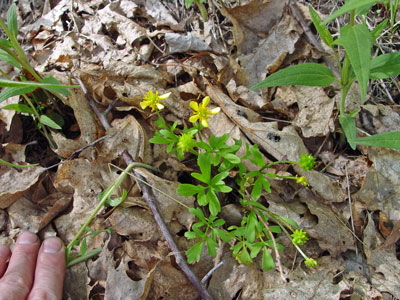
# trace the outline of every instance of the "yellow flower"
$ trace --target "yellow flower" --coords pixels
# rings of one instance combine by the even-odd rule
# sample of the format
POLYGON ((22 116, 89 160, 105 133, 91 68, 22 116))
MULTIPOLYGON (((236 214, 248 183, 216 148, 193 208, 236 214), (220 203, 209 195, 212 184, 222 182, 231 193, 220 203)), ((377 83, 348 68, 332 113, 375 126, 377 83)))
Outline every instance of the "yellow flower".
POLYGON ((165 107, 164 106, 161 102, 166 99, 168 98, 171 93, 164 94, 160 96, 159 97, 158 92, 157 90, 155 94, 150 90, 143 96, 143 100, 144 101, 140 102, 140 107, 141 105, 142 109, 147 109, 145 108, 149 107, 154 111, 161 110, 165 107))
POLYGON ((203 98, 202 103, 199 105, 197 102, 193 101, 190 102, 190 106, 193 110, 193 114, 189 119, 190 122, 194 123, 198 121, 205 127, 208 127, 208 124, 207 119, 211 118, 210 117, 209 115, 213 115, 217 114, 220 110, 220 108, 219 107, 209 110, 207 106, 210 100, 209 96, 205 96, 207 97, 203 98))
POLYGON ((306 177, 303 176, 299 177, 296 175, 296 182, 299 183, 303 184, 304 186, 308 186, 309 184, 306 177))

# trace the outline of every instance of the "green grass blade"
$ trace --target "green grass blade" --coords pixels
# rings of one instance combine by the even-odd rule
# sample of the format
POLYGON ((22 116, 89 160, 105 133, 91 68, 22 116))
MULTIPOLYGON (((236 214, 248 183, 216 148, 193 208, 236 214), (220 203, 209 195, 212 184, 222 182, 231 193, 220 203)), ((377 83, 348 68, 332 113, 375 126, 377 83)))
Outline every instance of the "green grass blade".
POLYGON ((360 145, 374 146, 394 149, 399 150, 400 150, 400 131, 396 131, 398 132, 391 132, 383 133, 361 138, 356 138, 351 141, 354 143, 360 145))
POLYGON ((356 10, 373 4, 379 2, 378 0, 355 0, 351 1, 346 1, 346 3, 339 9, 326 19, 324 23, 326 24, 331 21, 340 16, 353 10, 356 10))
POLYGON ((62 129, 58 124, 49 117, 46 115, 41 115, 39 119, 40 123, 44 124, 45 125, 54 129, 62 129))
POLYGON ((64 85, 48 83, 42 83, 31 81, 27 81, 23 82, 8 80, 0 79, 0 87, 33 87, 38 88, 38 87, 47 89, 56 88, 79 88, 79 86, 77 85, 64 85))
POLYGON ((338 40, 338 44, 342 45, 345 49, 348 56, 353 69, 358 81, 360 88, 362 101, 365 101, 369 77, 370 70, 370 66, 371 50, 373 43, 371 34, 368 29, 365 25, 360 24, 353 26, 347 25, 341 28, 340 33, 340 39, 338 40))
POLYGON ((314 63, 306 63, 301 65, 291 66, 281 70, 269 76, 265 79, 251 88, 253 90, 260 88, 272 87, 276 86, 289 85, 317 86, 328 86, 333 82, 335 78, 332 72, 326 66, 314 63))
POLYGON ((10 110, 14 110, 18 112, 23 113, 32 114, 33 116, 34 112, 33 109, 28 106, 24 104, 10 104, 3 107, 1 108, 3 109, 10 110))
POLYGON ((371 60, 371 64, 370 77, 372 79, 383 79, 392 77, 400 74, 400 52, 396 52, 394 53, 390 53, 381 55, 376 57, 371 60))

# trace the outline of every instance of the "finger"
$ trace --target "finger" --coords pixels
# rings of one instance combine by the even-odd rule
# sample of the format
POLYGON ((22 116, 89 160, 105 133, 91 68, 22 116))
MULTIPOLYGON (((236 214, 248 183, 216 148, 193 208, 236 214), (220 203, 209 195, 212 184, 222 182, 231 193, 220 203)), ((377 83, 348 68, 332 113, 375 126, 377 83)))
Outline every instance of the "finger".
POLYGON ((38 255, 35 274, 35 277, 32 289, 29 295, 28 300, 58 299, 61 300, 63 283, 65 270, 65 257, 64 248, 61 240, 55 237, 45 239, 38 255))
POLYGON ((7 263, 11 255, 11 252, 9 248, 3 245, 0 245, 0 278, 2 277, 6 269, 7 263))
POLYGON ((26 299, 32 285, 38 250, 39 250, 39 241, 36 235, 30 232, 24 232, 19 237, 15 245, 6 271, 4 275, 0 280, 0 300, 21 299, 26 299))

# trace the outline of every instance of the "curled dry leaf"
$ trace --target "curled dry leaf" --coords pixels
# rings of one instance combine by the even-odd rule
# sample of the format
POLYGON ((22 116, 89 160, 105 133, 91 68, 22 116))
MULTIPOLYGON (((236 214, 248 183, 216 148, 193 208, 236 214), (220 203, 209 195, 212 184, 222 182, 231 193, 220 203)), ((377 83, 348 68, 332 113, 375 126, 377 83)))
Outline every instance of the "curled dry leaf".
POLYGON ((46 210, 42 205, 37 205, 22 196, 8 208, 8 212, 10 219, 12 228, 19 228, 24 231, 30 231, 36 233, 43 229, 46 226, 58 215, 67 208, 71 201, 71 195, 60 193, 50 195, 42 200, 48 203, 46 210))
POLYGON ((399 174, 400 166, 400 154, 396 151, 389 149, 373 147, 368 147, 368 155, 373 164, 370 168, 366 176, 365 181, 361 188, 355 196, 355 199, 366 205, 369 210, 382 210, 388 216, 390 220, 400 220, 400 204, 399 200, 400 190, 400 178, 399 174))
POLYGON ((165 33, 165 39, 168 46, 169 53, 184 53, 190 51, 210 51, 211 49, 208 44, 206 44, 203 40, 196 36, 192 34, 185 34, 171 33, 165 33))
POLYGON ((21 196, 34 184, 38 181, 39 177, 46 169, 39 166, 21 169, 18 170, 14 168, 3 165, 0 165, 0 208, 4 209, 8 207, 21 196), (10 180, 12 179, 12 185, 10 180))

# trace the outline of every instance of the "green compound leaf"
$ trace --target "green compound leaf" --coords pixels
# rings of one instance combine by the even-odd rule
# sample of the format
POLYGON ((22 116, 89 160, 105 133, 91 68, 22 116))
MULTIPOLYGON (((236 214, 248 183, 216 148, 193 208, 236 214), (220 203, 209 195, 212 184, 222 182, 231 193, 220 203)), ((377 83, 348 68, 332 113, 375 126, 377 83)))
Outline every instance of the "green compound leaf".
POLYGON ((201 241, 197 243, 185 252, 187 253, 186 254, 188 259, 188 263, 193 264, 191 263, 197 262, 201 259, 200 258, 201 255, 204 242, 205 241, 201 241))
POLYGON ((239 164, 241 162, 240 158, 236 155, 231 153, 223 153, 221 156, 228 161, 234 164, 239 164))
POLYGON ((213 229, 218 236, 222 239, 222 241, 226 242, 226 243, 230 241, 232 237, 231 234, 230 234, 226 231, 222 229, 213 229))
POLYGON ((353 26, 347 25, 341 28, 340 33, 340 37, 337 43, 344 47, 348 56, 353 69, 358 81, 360 88, 362 101, 365 101, 370 71, 371 50, 373 43, 371 34, 366 26, 362 24, 353 26))
POLYGON ((396 52, 394 53, 390 53, 381 55, 376 57, 371 60, 371 68, 369 77, 372 79, 383 79, 392 77, 400 74, 400 52, 396 52))
POLYGON ((12 35, 16 37, 18 34, 18 28, 16 10, 16 5, 14 4, 12 4, 9 9, 7 13, 7 26, 9 31, 12 35))
POLYGON ((199 208, 190 208, 189 211, 193 214, 200 220, 205 224, 207 223, 206 219, 201 209, 199 208))
POLYGON ((321 37, 325 44, 331 47, 333 43, 333 38, 327 27, 323 24, 323 21, 318 14, 313 8, 310 4, 309 9, 309 11, 314 25, 317 31, 321 37))
POLYGON ((275 264, 271 254, 270 253, 266 247, 263 247, 262 264, 262 268, 267 271, 272 270, 274 267, 275 269, 275 264))
POLYGON ((346 13, 348 13, 352 11, 353 10, 361 9, 365 7, 373 4, 377 2, 377 0, 354 0, 352 1, 346 1, 345 5, 344 5, 325 20, 325 24, 346 13))
POLYGON ((360 138, 356 138, 352 140, 352 143, 360 145, 374 146, 395 149, 400 150, 400 132, 398 131, 396 132, 391 132, 376 134, 371 136, 360 138))
POLYGON ((208 254, 213 257, 216 257, 216 248, 220 247, 219 246, 218 243, 217 243, 212 239, 210 237, 206 237, 207 249, 208 254))
POLYGON ((180 184, 178 188, 177 189, 177 193, 182 196, 187 197, 192 196, 202 191, 204 191, 205 187, 196 185, 197 186, 190 184, 180 184))
POLYGON ((39 119, 40 123, 41 123, 47 126, 57 130, 62 129, 60 125, 58 124, 48 116, 46 115, 40 115, 39 119))
MULTIPOLYGON (((0 103, 9 98, 14 96, 19 95, 25 94, 33 92, 36 88, 34 87, 10 87, 3 90, 0 95, 0 103)), ((4 107, 3 108, 4 110, 4 107)))
POLYGON ((209 208, 211 215, 216 216, 219 212, 221 210, 221 206, 219 200, 216 195, 213 189, 210 189, 206 196, 207 199, 209 204, 209 208))
POLYGON ((262 180, 263 176, 261 174, 256 180, 254 183, 254 185, 251 194, 253 201, 257 201, 261 195, 262 187, 262 180))
POLYGON ((210 180, 211 174, 211 170, 210 155, 208 155, 205 153, 200 153, 197 161, 201 171, 203 180, 201 181, 205 182, 209 182, 210 180))
POLYGON ((287 68, 281 70, 269 76, 265 79, 251 88, 253 90, 260 88, 272 87, 276 86, 289 85, 316 86, 329 86, 335 79, 333 74, 328 67, 319 64, 313 63, 306 63, 299 65, 291 66, 287 68))
POLYGON ((355 150, 356 146, 357 145, 353 142, 356 136, 356 128, 355 119, 353 116, 346 114, 339 116, 339 122, 341 125, 348 142, 352 149, 355 150))

